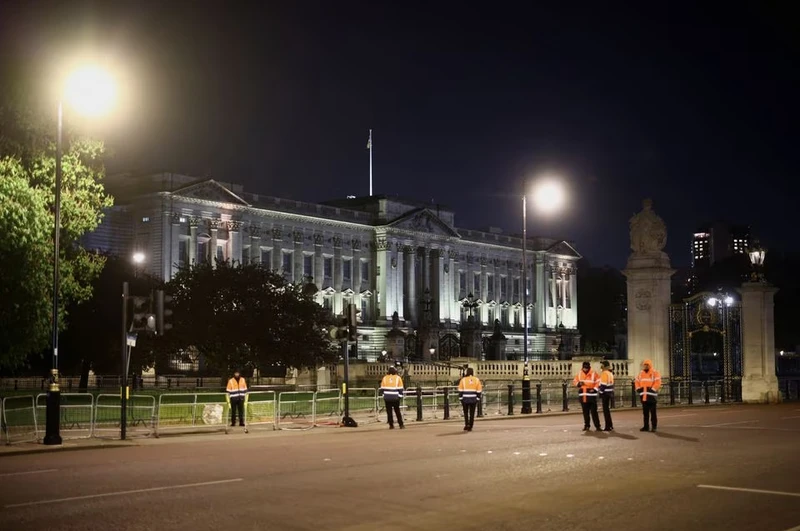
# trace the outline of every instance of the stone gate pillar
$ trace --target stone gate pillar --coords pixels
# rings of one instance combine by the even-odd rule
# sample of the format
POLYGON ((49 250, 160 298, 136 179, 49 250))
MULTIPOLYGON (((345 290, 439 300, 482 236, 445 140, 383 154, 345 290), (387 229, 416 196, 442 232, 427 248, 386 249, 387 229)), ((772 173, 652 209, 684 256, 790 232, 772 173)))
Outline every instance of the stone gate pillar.
POLYGON ((746 282, 740 289, 742 300, 742 323, 743 357, 742 398, 744 402, 761 403, 775 403, 780 401, 780 397, 775 362, 774 331, 774 296, 778 289, 765 282, 746 282))
POLYGON ((671 277, 675 272, 670 266, 669 256, 662 251, 666 243, 667 232, 664 222, 652 209, 652 200, 646 199, 643 203, 643 210, 630 219, 631 254, 623 274, 627 277, 628 358, 634 361, 634 371, 638 373, 638 368, 645 359, 652 359, 655 369, 665 376, 669 375, 669 307, 671 300, 671 277))

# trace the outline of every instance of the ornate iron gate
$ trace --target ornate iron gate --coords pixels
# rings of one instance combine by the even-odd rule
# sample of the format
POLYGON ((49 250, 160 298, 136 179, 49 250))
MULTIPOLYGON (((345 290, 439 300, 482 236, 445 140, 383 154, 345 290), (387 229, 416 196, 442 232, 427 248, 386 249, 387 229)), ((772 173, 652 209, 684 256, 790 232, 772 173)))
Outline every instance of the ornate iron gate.
POLYGON ((741 400, 741 381, 743 369, 742 350, 741 302, 726 295, 702 292, 685 299, 682 303, 672 304, 669 310, 670 343, 669 368, 671 380, 678 382, 691 382, 693 375, 693 363, 692 354, 692 339, 698 332, 708 332, 720 334, 722 339, 722 400, 741 400))
POLYGON ((405 358, 409 360, 418 360, 422 357, 419 356, 418 339, 416 333, 412 332, 406 335, 405 340, 404 348, 405 358))
POLYGON ((448 333, 439 338, 439 360, 445 361, 461 356, 461 346, 459 337, 454 333, 448 333))

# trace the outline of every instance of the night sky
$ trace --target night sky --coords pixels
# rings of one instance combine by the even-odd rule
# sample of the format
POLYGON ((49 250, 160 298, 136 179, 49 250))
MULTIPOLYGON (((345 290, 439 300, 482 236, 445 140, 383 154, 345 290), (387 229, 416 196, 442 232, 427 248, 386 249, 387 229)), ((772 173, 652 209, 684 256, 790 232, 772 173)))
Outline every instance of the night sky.
POLYGON ((441 203, 455 209, 458 226, 520 232, 523 183, 543 174, 561 175, 570 184, 570 209, 554 220, 529 216, 530 232, 573 240, 593 265, 623 266, 628 254, 627 220, 649 196, 670 230, 667 250, 676 266, 688 264, 690 236, 698 224, 718 218, 751 225, 768 247, 797 250, 797 205, 800 31, 789 10, 754 1, 749 7, 613 9, 607 3, 523 8, 499 2, 450 3, 376 2, 268 2, 272 7, 222 8, 223 2, 64 2, 5 1, 0 8, 0 51, 3 67, 25 65, 35 88, 70 54, 88 49, 114 64, 123 82, 125 97, 115 118, 96 127, 115 156, 107 164, 110 172, 160 169, 242 183, 250 191, 310 201, 368 194, 367 130, 373 127, 375 192, 441 203))

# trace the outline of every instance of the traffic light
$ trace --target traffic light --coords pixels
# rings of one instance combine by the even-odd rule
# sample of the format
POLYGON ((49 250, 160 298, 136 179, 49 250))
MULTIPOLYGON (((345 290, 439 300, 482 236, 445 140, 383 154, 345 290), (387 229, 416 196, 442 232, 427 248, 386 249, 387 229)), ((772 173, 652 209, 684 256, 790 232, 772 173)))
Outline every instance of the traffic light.
POLYGON ((337 320, 336 324, 332 327, 329 333, 331 339, 339 341, 343 341, 348 339, 348 328, 347 319, 343 318, 338 320, 337 320))
POLYGON ((166 331, 172 328, 172 324, 171 321, 173 312, 171 306, 173 298, 171 295, 166 295, 163 290, 156 290, 156 330, 159 335, 164 335, 166 331))
POLYGON ((358 311, 355 304, 348 304, 347 313, 348 341, 353 342, 357 341, 358 336, 357 321, 357 317, 358 311))
POLYGON ((152 302, 151 297, 133 296, 131 298, 133 306, 133 316, 131 328, 132 331, 143 331, 151 333, 156 332, 156 317, 152 311, 152 302))

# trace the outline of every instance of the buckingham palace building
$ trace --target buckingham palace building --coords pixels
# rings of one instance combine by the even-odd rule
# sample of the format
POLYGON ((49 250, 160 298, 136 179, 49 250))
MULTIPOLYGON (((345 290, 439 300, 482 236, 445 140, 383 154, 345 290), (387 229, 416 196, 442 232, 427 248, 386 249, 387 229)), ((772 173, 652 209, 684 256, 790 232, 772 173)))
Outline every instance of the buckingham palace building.
POLYGON ((522 307, 522 238, 496 229, 481 231, 457 228, 454 211, 438 205, 384 196, 350 198, 320 203, 310 203, 245 192, 240 185, 170 173, 139 175, 109 176, 106 187, 116 200, 97 230, 83 238, 85 248, 126 256, 144 253, 142 268, 155 277, 168 282, 178 270, 200 261, 265 264, 293 282, 316 285, 316 302, 340 316, 349 302, 360 308, 358 358, 431 359, 444 361, 456 357, 491 359, 522 359, 523 348, 523 312, 528 312, 530 359, 569 358, 579 344, 576 269, 580 255, 568 241, 540 238, 528 238, 528 306, 522 307))

